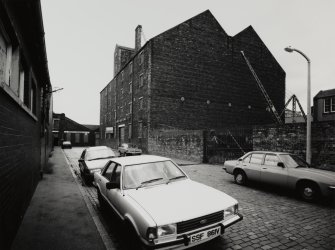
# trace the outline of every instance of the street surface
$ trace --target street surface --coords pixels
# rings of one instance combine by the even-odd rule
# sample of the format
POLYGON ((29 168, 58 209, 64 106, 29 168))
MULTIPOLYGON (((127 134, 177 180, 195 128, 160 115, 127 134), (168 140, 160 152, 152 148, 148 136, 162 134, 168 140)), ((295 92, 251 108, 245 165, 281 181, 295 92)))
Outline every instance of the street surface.
MULTIPOLYGON (((313 204, 307 203, 296 198, 290 191, 282 190, 271 187, 265 188, 258 184, 251 184, 247 186, 240 186, 234 183, 233 177, 225 172, 221 166, 215 165, 198 164, 180 167, 194 180, 206 184, 224 192, 238 200, 240 211, 244 218, 242 221, 232 226, 226 230, 224 235, 212 241, 193 248, 194 250, 207 249, 215 250, 226 249, 335 249, 335 212, 334 205, 327 201, 323 201, 317 204, 313 204)), ((123 231, 121 222, 114 216, 109 213, 101 213, 98 201, 95 187, 86 185, 81 180, 78 164, 78 160, 82 151, 85 148, 73 148, 64 150, 66 156, 77 179, 82 184, 84 192, 95 211, 105 230, 113 243, 113 249, 125 249, 127 232, 123 231)))

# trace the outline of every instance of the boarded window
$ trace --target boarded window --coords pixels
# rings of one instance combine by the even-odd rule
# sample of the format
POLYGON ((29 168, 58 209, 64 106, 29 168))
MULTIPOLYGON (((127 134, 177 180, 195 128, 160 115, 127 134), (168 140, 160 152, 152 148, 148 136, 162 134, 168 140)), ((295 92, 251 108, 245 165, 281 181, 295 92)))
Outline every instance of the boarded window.
POLYGON ((79 143, 80 141, 80 135, 81 134, 77 133, 75 135, 75 143, 79 143))
POLYGON ((84 136, 84 143, 88 143, 88 135, 89 137, 88 133, 85 133, 84 136))

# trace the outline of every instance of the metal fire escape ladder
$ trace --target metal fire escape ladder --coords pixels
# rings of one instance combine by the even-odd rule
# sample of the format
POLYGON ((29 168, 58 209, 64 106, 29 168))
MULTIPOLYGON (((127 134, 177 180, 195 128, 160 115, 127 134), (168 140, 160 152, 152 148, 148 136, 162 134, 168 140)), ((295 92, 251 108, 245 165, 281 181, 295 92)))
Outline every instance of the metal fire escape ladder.
POLYGON ((243 51, 241 51, 242 56, 248 66, 248 67, 255 79, 270 109, 270 110, 275 118, 277 123, 281 125, 283 124, 283 123, 275 107, 265 89, 257 75, 250 63, 249 61, 246 57, 243 51))

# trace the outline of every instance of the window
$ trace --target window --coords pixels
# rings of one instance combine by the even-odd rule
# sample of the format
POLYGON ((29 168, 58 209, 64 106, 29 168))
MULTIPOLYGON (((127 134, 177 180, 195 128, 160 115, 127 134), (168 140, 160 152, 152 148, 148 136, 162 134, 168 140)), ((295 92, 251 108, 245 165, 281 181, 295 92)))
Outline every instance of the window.
POLYGON ((132 82, 130 82, 129 85, 129 92, 131 95, 132 91, 132 82))
POLYGON ((123 95, 123 88, 121 88, 121 95, 123 95))
POLYGON ((130 101, 129 106, 129 114, 133 113, 132 112, 132 103, 130 101))
POLYGON ((143 50, 139 55, 139 65, 142 65, 144 61, 144 57, 143 50))
POLYGON ((34 82, 32 82, 31 91, 30 98, 30 102, 31 106, 30 108, 32 112, 32 113, 36 115, 37 98, 37 90, 36 86, 34 82))
POLYGON ((277 165, 279 161, 278 157, 275 155, 267 154, 265 157, 264 165, 271 166, 277 166, 277 165))
POLYGON ((255 153, 256 154, 252 154, 250 161, 250 163, 257 164, 262 164, 264 154, 263 156, 263 154, 259 154, 255 153))
POLYGON ((71 141, 71 133, 66 133, 66 141, 71 141))
POLYGON ((122 70, 121 75, 121 81, 125 80, 124 79, 124 72, 122 70))
POLYGON ((59 127, 60 119, 54 119, 53 122, 53 130, 59 130, 59 127))
POLYGON ((243 159, 243 163, 249 163, 251 158, 251 154, 248 155, 248 156, 243 159))
POLYGON ((139 108, 140 110, 143 109, 143 97, 140 97, 139 100, 139 108))
POLYGON ((143 129, 143 125, 141 120, 138 124, 138 138, 142 138, 143 129))
POLYGON ((143 85, 143 74, 141 74, 139 78, 139 87, 142 87, 143 85))
POLYGON ((325 98, 324 101, 324 113, 326 113, 335 112, 335 97, 328 97, 330 98, 325 98))
POLYGON ((109 166, 107 166, 107 167, 104 171, 102 175, 108 180, 110 181, 112 176, 113 171, 116 165, 116 163, 112 162, 111 161, 109 166))
POLYGON ((128 139, 131 139, 132 135, 132 124, 129 124, 128 129, 128 139))
POLYGON ((129 64, 129 74, 132 74, 133 72, 133 65, 131 61, 129 64))
POLYGON ((10 85, 10 70, 12 58, 12 48, 7 34, 2 27, 3 27, 1 23, 0 24, 0 80, 1 84, 3 82, 7 84, 8 85, 10 85))

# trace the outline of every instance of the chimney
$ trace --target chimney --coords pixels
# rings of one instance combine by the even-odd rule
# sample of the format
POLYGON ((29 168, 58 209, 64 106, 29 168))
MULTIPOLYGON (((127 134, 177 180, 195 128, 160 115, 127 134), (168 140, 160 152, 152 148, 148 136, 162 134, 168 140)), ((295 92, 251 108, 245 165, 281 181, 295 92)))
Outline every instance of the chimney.
POLYGON ((137 52, 141 47, 141 40, 142 30, 142 26, 140 25, 138 25, 135 30, 135 52, 137 52))

